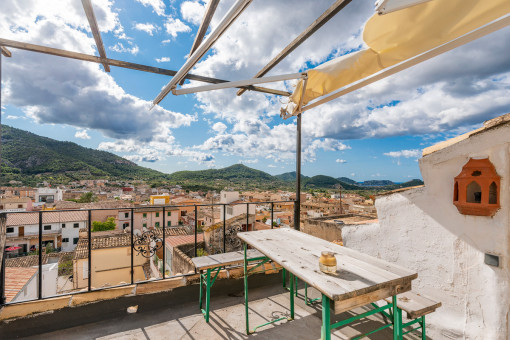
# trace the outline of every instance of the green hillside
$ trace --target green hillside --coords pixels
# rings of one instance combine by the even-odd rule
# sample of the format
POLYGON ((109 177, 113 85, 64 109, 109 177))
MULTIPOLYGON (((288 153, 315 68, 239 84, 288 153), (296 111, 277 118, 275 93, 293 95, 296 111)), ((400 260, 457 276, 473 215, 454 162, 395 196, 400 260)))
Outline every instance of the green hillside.
MULTIPOLYGON (((289 172, 273 176, 283 181, 288 182, 292 182, 296 181, 296 172, 295 171, 289 172)), ((310 177, 307 176, 303 176, 305 175, 301 174, 301 179, 302 181, 310 177)))
POLYGON ((203 190, 212 189, 219 190, 230 187, 243 190, 254 189, 276 189, 286 185, 281 180, 265 172, 250 168, 242 164, 236 164, 234 165, 220 169, 213 169, 193 171, 181 171, 173 173, 169 176, 170 183, 174 184, 178 184, 190 189, 195 190, 201 189, 203 190))
POLYGON ((139 166, 132 162, 108 152, 82 147, 75 143, 58 141, 50 138, 39 136, 35 134, 8 126, 2 124, 2 169, 1 184, 4 185, 12 180, 22 181, 24 185, 33 185, 44 180, 55 182, 66 183, 70 181, 84 179, 122 179, 127 180, 144 179, 148 180, 155 179, 163 179, 169 176, 157 171, 139 166))

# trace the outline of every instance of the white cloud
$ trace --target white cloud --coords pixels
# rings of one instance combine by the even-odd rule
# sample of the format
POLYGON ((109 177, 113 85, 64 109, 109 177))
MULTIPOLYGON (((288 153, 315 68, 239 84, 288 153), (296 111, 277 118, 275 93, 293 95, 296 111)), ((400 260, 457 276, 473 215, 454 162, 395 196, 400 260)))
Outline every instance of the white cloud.
POLYGON ((259 162, 259 160, 257 159, 247 159, 243 160, 240 160, 240 163, 247 164, 255 164, 259 162))
POLYGON ((350 177, 351 176, 353 177, 357 175, 354 173, 350 173, 350 177))
POLYGON ((165 5, 163 1, 164 0, 134 0, 140 3, 145 7, 152 7, 154 12, 158 15, 161 16, 165 15, 165 5))
POLYGON ((179 19, 171 18, 173 17, 168 17, 164 25, 166 32, 172 36, 174 38, 176 38, 179 33, 187 32, 191 32, 191 28, 185 24, 179 19))
POLYGON ((218 132, 216 133, 221 134, 225 132, 227 128, 228 127, 224 124, 220 122, 217 122, 211 127, 213 131, 218 132))
POLYGON ((85 129, 81 130, 76 131, 75 136, 77 138, 87 140, 92 138, 88 135, 88 131, 85 129))
POLYGON ((151 36, 153 36, 154 32, 156 32, 159 28, 159 27, 151 23, 137 23, 134 25, 134 29, 145 32, 151 36))
POLYGON ((11 115, 7 115, 6 119, 9 119, 14 120, 22 118, 23 117, 11 115))
POLYGON ((161 63, 166 62, 170 62, 171 59, 168 57, 160 57, 162 58, 158 58, 154 59, 157 61, 155 62, 161 63))
POLYGON ((205 4, 198 1, 184 1, 181 5, 181 14, 183 19, 195 25, 200 25, 205 11, 205 4))
POLYGON ((421 155, 421 150, 415 149, 411 149, 413 150, 407 150, 393 151, 385 153, 383 154, 390 157, 398 158, 402 157, 407 158, 419 158, 421 155))
POLYGON ((171 40, 169 39, 165 39, 167 40, 163 40, 161 43, 164 45, 165 45, 171 42, 171 40))
POLYGON ((336 159, 336 162, 339 163, 347 163, 347 161, 343 159, 336 159))
POLYGON ((119 42, 113 46, 111 46, 108 48, 112 51, 114 51, 120 53, 124 53, 126 52, 135 55, 139 52, 139 50, 138 46, 130 42, 128 42, 131 47, 127 46, 125 46, 120 42, 119 42))

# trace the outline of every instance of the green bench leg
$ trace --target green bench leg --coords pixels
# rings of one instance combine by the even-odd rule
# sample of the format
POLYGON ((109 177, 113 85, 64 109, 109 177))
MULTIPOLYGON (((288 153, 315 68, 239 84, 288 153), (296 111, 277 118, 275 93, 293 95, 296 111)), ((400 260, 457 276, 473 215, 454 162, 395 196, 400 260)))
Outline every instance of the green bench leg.
POLYGON ((393 339, 396 340, 401 340, 403 339, 402 318, 402 311, 401 309, 397 307, 397 297, 396 295, 392 297, 392 301, 393 307, 392 305, 393 313, 393 339))
POLYGON ((423 316, 422 315, 421 320, 420 324, 421 322, 422 332, 422 340, 426 340, 426 329, 425 320, 425 316, 423 316))
POLYGON ((294 276, 293 274, 289 272, 289 276, 290 292, 290 317, 293 321, 294 317, 294 286, 292 282, 293 282, 294 276))
POLYGON ((207 269, 206 280, 206 311, 205 315, 206 323, 210 322, 209 321, 209 317, 210 301, 210 279, 211 269, 207 269))
POLYGON ((203 288, 203 280, 202 276, 203 272, 201 270, 199 274, 200 276, 200 284, 199 301, 199 309, 202 310, 202 306, 203 306, 202 302, 203 288))
POLYGON ((249 318, 248 297, 248 281, 247 260, 247 245, 248 244, 244 243, 244 286, 245 306, 246 326, 246 334, 248 335, 250 334, 249 327, 249 318))
POLYGON ((322 294, 322 321, 321 336, 321 340, 331 340, 331 334, 330 313, 330 300, 326 295, 322 294))

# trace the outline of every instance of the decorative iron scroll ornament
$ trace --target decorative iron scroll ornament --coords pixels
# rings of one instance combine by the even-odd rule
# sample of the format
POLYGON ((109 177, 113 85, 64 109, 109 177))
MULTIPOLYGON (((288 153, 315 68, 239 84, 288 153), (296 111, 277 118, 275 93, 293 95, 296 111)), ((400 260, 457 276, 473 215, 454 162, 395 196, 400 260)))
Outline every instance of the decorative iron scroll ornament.
POLYGON ((154 230, 148 230, 144 232, 139 236, 134 236, 133 244, 132 246, 134 250, 139 254, 136 255, 141 255, 144 257, 149 258, 153 256, 157 250, 161 249, 163 244, 162 242, 162 238, 158 237, 154 230))
POLYGON ((241 249, 242 245, 242 244, 241 240, 237 237, 237 233, 241 231, 242 231, 242 227, 237 225, 230 228, 225 232, 225 241, 228 248, 233 249, 241 249))

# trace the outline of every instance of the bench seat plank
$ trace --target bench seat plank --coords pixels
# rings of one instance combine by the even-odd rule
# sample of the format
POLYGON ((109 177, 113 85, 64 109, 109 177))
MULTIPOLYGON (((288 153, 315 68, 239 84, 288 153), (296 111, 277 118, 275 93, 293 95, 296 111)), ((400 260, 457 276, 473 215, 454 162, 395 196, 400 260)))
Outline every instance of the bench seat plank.
MULTIPOLYGON (((411 291, 410 291, 397 295, 397 307, 407 312, 408 319, 415 319, 435 311, 435 310, 441 306, 441 302, 437 302, 429 298, 411 291)), ((391 298, 387 298, 384 300, 391 303, 391 298)))
MULTIPOLYGON (((244 251, 237 251, 235 252, 231 252, 219 254, 196 257, 192 258, 192 261, 195 266, 197 270, 204 270, 220 266, 224 266, 240 264, 244 262, 244 251)), ((247 252, 247 260, 254 259, 260 257, 264 257, 264 255, 255 249, 249 249, 247 252)))

